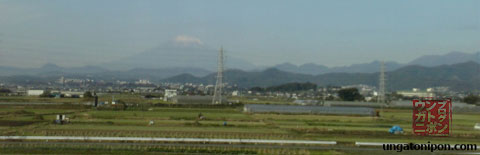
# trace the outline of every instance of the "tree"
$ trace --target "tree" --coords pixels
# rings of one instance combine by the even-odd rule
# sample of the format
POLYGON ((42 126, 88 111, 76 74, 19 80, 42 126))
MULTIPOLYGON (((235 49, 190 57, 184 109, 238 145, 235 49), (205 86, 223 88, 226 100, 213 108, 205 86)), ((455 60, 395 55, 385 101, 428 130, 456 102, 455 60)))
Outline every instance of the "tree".
POLYGON ((1 88, 0 88, 0 96, 2 96, 6 95, 13 92, 10 91, 12 90, 1 88))
POLYGON ((128 106, 129 105, 125 102, 121 100, 119 100, 115 102, 118 102, 116 103, 123 105, 123 109, 124 111, 127 110, 128 106))
POLYGON ((251 91, 257 92, 261 92, 265 91, 265 89, 261 87, 254 87, 249 90, 251 91))
POLYGON ((473 94, 469 95, 465 97, 464 96, 463 102, 467 103, 468 104, 476 104, 480 101, 480 97, 476 95, 471 95, 473 94))
POLYGON ((347 88, 345 89, 341 89, 338 93, 339 96, 342 100, 347 101, 356 101, 363 100, 364 98, 359 92, 357 88, 347 88))
POLYGON ((47 90, 43 92, 40 96, 41 97, 53 97, 53 95, 52 95, 50 90, 47 90))
POLYGON ((84 98, 93 98, 94 97, 92 93, 90 91, 86 91, 84 94, 84 98))
POLYGON ((390 94, 391 95, 386 94, 388 99, 389 97, 391 100, 395 100, 404 99, 406 98, 401 94, 396 93, 398 92, 394 92, 390 94))
POLYGON ((3 88, 0 88, 0 93, 11 93, 11 90, 3 88))
POLYGON ((274 86, 266 88, 267 91, 273 91, 288 92, 305 91, 311 90, 315 90, 317 89, 317 85, 309 82, 303 83, 293 82, 295 83, 288 83, 276 86, 274 86))
POLYGON ((146 97, 144 98, 150 99, 151 98, 155 98, 159 96, 157 96, 152 94, 148 94, 144 96, 146 97))

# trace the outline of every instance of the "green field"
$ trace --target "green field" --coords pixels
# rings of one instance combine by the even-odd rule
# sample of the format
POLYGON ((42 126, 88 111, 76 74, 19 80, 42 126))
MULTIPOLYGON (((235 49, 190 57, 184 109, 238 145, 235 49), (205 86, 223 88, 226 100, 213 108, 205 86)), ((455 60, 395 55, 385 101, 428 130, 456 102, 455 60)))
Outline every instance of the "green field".
MULTIPOLYGON (((385 142, 398 143, 403 142, 426 143, 446 143, 450 144, 469 143, 480 145, 480 130, 473 130, 474 123, 480 123, 480 116, 476 114, 461 113, 453 115, 453 134, 449 137, 426 137, 411 135, 411 111, 404 109, 385 109, 381 117, 337 116, 313 115, 258 114, 243 113, 242 106, 213 106, 199 107, 177 106, 166 104, 150 104, 146 103, 138 106, 129 107, 125 110, 112 107, 95 109, 91 107, 71 104, 53 105, 0 105, 0 135, 5 136, 91 136, 120 137, 168 137, 247 139, 332 140, 347 145, 353 145, 355 141, 368 142, 385 142), (53 123, 57 114, 66 114, 70 119, 70 124, 58 125, 53 123), (404 128, 405 133, 401 135, 393 135, 387 132, 394 125, 399 125, 404 128), (206 118, 202 120, 197 118, 200 112, 206 118), (154 125, 149 125, 150 120, 155 121, 154 125), (222 124, 226 122, 226 127, 222 124)), ((238 150, 227 148, 202 148, 192 147, 187 149, 203 151, 214 153, 228 153, 228 151, 244 151, 244 153, 265 153, 269 155, 268 151, 283 151, 278 149, 268 150, 250 149, 238 150)), ((123 150, 128 152, 134 150, 169 152, 176 150, 175 148, 159 147, 147 147, 139 146, 123 150)), ((329 153, 333 152, 305 150, 286 150, 288 154, 329 153)), ((15 145, 11 146, 0 144, 5 154, 22 146, 15 145)), ((35 153, 40 150, 51 151, 48 146, 35 146, 39 149, 29 150, 25 153, 35 153)), ((65 151, 77 150, 84 147, 78 146, 64 146, 65 151)), ((112 151, 119 150, 114 148, 106 149, 99 149, 99 151, 112 151)), ((340 151, 332 153, 346 153, 340 151)))

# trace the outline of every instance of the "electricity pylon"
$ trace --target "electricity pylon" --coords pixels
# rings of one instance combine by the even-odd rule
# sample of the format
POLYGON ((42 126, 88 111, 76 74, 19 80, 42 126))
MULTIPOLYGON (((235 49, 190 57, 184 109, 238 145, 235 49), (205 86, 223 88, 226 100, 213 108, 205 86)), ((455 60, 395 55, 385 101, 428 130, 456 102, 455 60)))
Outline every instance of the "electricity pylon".
POLYGON ((221 47, 219 52, 218 59, 218 66, 216 83, 214 91, 214 96, 212 102, 212 104, 221 104, 222 102, 222 96, 223 80, 224 62, 223 47, 221 47))
POLYGON ((379 81, 379 90, 378 95, 377 102, 383 104, 385 103, 385 68, 384 63, 382 60, 381 65, 379 81))

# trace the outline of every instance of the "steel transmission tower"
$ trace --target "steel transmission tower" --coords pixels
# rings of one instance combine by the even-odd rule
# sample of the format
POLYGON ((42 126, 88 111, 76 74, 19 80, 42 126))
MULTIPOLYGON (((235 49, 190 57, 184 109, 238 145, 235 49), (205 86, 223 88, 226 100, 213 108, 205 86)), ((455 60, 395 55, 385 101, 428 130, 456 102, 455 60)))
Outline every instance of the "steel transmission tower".
POLYGON ((385 103, 385 68, 384 63, 382 60, 380 70, 379 85, 379 89, 377 102, 383 104, 385 103))
POLYGON ((218 63, 217 78, 215 87, 214 92, 213 101, 212 99, 212 104, 221 104, 222 102, 222 96, 223 80, 224 62, 224 56, 223 47, 221 47, 219 52, 218 59, 218 63))

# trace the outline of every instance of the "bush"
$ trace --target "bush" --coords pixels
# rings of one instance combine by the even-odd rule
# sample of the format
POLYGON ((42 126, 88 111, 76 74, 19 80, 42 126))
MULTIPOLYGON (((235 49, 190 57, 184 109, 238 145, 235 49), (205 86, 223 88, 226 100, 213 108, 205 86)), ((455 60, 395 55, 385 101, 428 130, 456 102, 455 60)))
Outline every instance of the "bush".
POLYGON ((468 104, 476 104, 480 101, 480 97, 476 95, 472 95, 472 94, 467 96, 463 99, 463 103, 464 102, 468 104))
POLYGON ((149 99, 152 98, 156 98, 160 97, 152 94, 148 94, 144 96, 146 97, 145 98, 149 99))
POLYGON ((34 119, 37 120, 44 120, 44 119, 43 115, 35 115, 34 119))
POLYGON ((49 90, 47 90, 43 92, 40 96, 41 97, 45 98, 50 97, 54 97, 49 90))
POLYGON ((0 94, 3 93, 7 93, 5 94, 11 93, 11 90, 3 88, 0 88, 0 94))
POLYGON ((347 101, 360 101, 364 99, 364 98, 359 92, 357 88, 347 88, 345 89, 341 89, 338 93, 339 96, 342 100, 347 101))
POLYGON ((90 91, 86 91, 84 94, 84 98, 93 98, 94 97, 92 93, 90 91))

